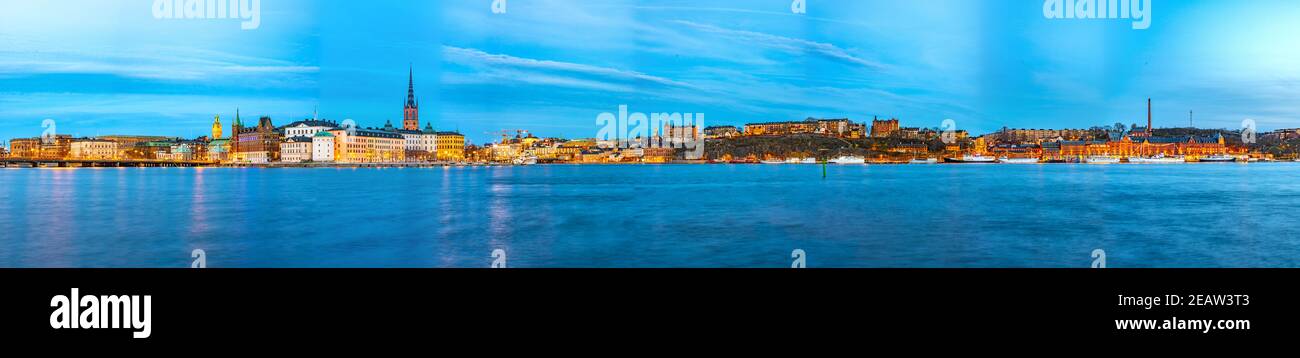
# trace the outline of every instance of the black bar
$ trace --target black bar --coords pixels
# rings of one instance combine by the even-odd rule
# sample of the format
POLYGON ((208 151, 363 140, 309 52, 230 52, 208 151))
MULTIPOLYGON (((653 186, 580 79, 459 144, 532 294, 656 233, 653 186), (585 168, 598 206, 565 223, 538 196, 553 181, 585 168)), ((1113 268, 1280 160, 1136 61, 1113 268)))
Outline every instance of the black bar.
POLYGON ((1088 270, 1015 269, 711 270, 661 269, 599 270, 531 269, 0 269, 8 293, 0 296, 7 334, 15 342, 88 342, 133 345, 161 345, 221 342, 237 345, 260 343, 282 344, 323 340, 359 344, 377 339, 436 337, 447 342, 491 336, 542 341, 577 337, 638 341, 670 333, 684 338, 736 334, 749 339, 790 339, 801 337, 821 340, 868 335, 875 337, 1061 339, 1098 338, 1111 340, 1182 339, 1200 341, 1287 336, 1296 331, 1295 294, 1285 284, 1295 271, 1282 269, 1110 269, 1088 270), (50 300, 57 295, 68 295, 74 286, 83 295, 151 295, 151 336, 135 340, 130 329, 52 329, 50 300), (1181 330, 1116 330, 1116 319, 1172 319, 1249 320, 1250 329, 1201 331, 1181 330), (1119 295, 1150 297, 1202 295, 1238 297, 1235 305, 1119 307, 1119 295))

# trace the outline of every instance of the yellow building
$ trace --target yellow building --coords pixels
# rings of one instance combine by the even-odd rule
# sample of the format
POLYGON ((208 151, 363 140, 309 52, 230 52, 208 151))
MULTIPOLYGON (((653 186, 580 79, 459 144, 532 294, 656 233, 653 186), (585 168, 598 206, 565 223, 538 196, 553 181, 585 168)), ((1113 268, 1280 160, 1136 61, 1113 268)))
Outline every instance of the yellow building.
POLYGON ((222 131, 222 127, 220 122, 219 115, 214 117, 214 122, 212 126, 212 131, 211 140, 215 140, 222 139, 223 132, 222 131))
POLYGON ((376 130, 358 129, 336 129, 328 131, 335 139, 335 150, 334 161, 340 163, 389 163, 405 161, 405 138, 397 133, 376 130))
POLYGON ((118 158, 118 144, 112 141, 97 139, 76 139, 70 145, 70 157, 73 159, 96 160, 109 160, 118 158))
POLYGON ((436 158, 440 161, 460 161, 464 160, 465 137, 461 134, 456 132, 438 132, 436 135, 436 158))

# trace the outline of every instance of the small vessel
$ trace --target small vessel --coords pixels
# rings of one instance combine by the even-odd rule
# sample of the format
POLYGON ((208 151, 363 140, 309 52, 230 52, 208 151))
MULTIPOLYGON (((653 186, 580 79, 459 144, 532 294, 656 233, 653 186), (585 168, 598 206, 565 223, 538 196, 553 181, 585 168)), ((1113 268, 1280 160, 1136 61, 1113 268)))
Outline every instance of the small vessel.
POLYGON ((828 162, 831 164, 838 164, 842 165, 855 164, 866 164, 866 161, 864 157, 848 156, 840 156, 840 157, 832 159, 828 162))
POLYGON ((799 158, 788 158, 782 163, 787 164, 799 164, 801 163, 801 159, 799 158))
POLYGON ((778 160, 763 160, 759 162, 762 164, 786 164, 786 161, 778 160))
POLYGON ((1218 154, 1199 158, 1199 162, 1232 162, 1237 160, 1237 158, 1230 156, 1221 154, 1218 154))
POLYGON ((534 156, 524 156, 526 157, 521 157, 513 159, 513 164, 518 165, 534 165, 538 163, 538 158, 534 156))
POLYGON ((986 157, 982 155, 963 155, 960 159, 956 158, 946 158, 945 162, 949 163, 962 164, 983 164, 996 163, 998 159, 991 157, 986 157))
POLYGON ((816 164, 818 163, 817 159, 813 158, 804 158, 798 163, 803 164, 816 164))
POLYGON ((1085 164, 1116 164, 1121 162, 1120 158, 1111 156, 1090 156, 1085 159, 1085 164))
POLYGON ((1014 158, 1002 157, 998 159, 1000 163, 1009 164, 1039 164, 1040 160, 1037 158, 1014 158))
POLYGON ((910 164, 937 164, 939 159, 935 158, 915 158, 917 159, 913 159, 908 162, 910 164))
POLYGON ((1186 159, 1180 156, 1168 157, 1162 153, 1149 157, 1128 157, 1128 162, 1135 164, 1176 164, 1185 163, 1186 159))

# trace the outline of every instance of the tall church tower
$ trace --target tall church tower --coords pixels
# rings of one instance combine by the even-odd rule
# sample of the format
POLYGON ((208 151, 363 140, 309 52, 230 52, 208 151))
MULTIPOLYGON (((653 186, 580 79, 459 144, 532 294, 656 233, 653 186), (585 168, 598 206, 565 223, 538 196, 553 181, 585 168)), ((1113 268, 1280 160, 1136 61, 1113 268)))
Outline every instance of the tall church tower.
POLYGON ((212 125, 212 133, 211 140, 215 140, 222 139, 222 131, 223 129, 221 125, 219 115, 214 117, 214 122, 212 125))
POLYGON ((230 142, 230 153, 235 153, 239 152, 239 135, 242 130, 242 123, 239 114, 239 110, 237 107, 237 112, 236 117, 232 126, 232 139, 230 142))
POLYGON ((404 115, 402 128, 406 130, 419 130, 418 107, 418 101, 414 95, 413 82, 413 69, 412 67, 408 79, 408 94, 406 102, 404 106, 404 115))

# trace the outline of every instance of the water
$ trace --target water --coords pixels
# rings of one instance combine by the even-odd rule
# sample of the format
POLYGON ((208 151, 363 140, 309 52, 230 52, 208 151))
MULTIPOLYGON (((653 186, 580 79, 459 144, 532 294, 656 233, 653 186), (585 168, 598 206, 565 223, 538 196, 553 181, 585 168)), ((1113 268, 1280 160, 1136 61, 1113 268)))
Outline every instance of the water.
POLYGON ((1300 256, 1300 229, 1296 225, 1300 203, 1300 164, 1116 165, 978 165, 830 166, 826 180, 817 165, 548 166, 410 169, 226 169, 222 168, 0 169, 0 267, 189 267, 191 249, 205 249, 209 267, 488 267, 493 249, 505 249, 510 267, 790 267, 792 249, 805 249, 809 267, 1089 267, 1093 249, 1106 250, 1108 267, 1296 267, 1300 256))

